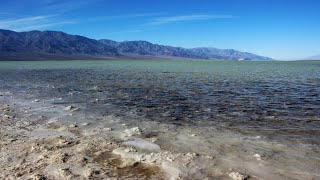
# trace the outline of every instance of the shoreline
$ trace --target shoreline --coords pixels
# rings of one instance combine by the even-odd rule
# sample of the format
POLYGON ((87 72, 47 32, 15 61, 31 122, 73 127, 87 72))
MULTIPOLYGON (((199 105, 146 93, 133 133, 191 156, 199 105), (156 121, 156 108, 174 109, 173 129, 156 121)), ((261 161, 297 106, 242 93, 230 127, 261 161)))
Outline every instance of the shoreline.
POLYGON ((61 104, 52 105, 49 100, 35 99, 31 101, 15 97, 15 93, 3 91, 0 97, 2 119, 1 124, 1 161, 0 168, 4 170, 0 174, 0 178, 25 179, 29 178, 38 179, 44 178, 51 179, 81 179, 98 178, 125 179, 130 177, 148 179, 152 178, 159 179, 210 179, 214 178, 225 179, 267 179, 271 178, 282 179, 320 178, 318 173, 297 172, 295 168, 290 171, 273 166, 274 159, 284 160, 283 155, 294 152, 284 145, 273 142, 265 142, 262 137, 243 137, 224 132, 222 133, 216 128, 211 137, 207 137, 208 129, 199 130, 192 127, 177 126, 170 124, 149 121, 149 122, 126 121, 110 114, 99 118, 91 117, 75 105, 61 104), (289 151, 279 155, 275 152, 289 151))

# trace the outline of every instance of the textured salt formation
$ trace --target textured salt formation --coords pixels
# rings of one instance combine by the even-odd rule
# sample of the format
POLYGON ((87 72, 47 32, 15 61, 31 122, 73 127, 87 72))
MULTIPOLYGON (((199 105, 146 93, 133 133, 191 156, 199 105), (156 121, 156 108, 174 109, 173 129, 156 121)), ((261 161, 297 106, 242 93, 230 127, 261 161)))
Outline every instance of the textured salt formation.
MULTIPOLYGON (((297 151, 290 151, 283 145, 275 143, 271 144, 255 137, 249 138, 234 136, 229 137, 228 134, 219 134, 216 130, 213 138, 205 138, 209 131, 205 129, 201 131, 186 127, 179 127, 165 123, 124 121, 111 115, 100 118, 88 118, 81 110, 76 111, 71 118, 68 111, 64 110, 65 106, 57 103, 53 109, 51 104, 46 104, 45 100, 41 99, 40 103, 32 103, 19 99, 10 98, 10 103, 4 99, 0 99, 4 102, 1 108, 1 118, 9 116, 13 117, 1 121, 0 132, 1 145, 0 162, 0 168, 4 171, 0 172, 0 178, 22 179, 35 178, 62 179, 84 179, 115 178, 121 179, 130 178, 152 178, 159 179, 163 178, 200 179, 226 179, 235 178, 266 179, 272 177, 273 179, 296 178, 318 177, 316 174, 282 174, 278 172, 271 174, 273 169, 269 169, 268 163, 272 163, 273 152, 265 151, 262 147, 271 148, 275 151, 284 151, 289 154, 297 151), (84 123, 88 124, 84 126, 80 126, 84 123)), ((279 155, 276 159, 282 159, 279 155)))
MULTIPOLYGON (((101 179, 118 178, 122 179, 129 178, 151 178, 160 179, 167 176, 159 169, 155 166, 144 163, 134 164, 128 164, 130 160, 122 159, 118 156, 112 154, 112 150, 121 146, 113 139, 96 131, 90 135, 83 135, 80 129, 76 127, 72 127, 51 121, 42 125, 29 123, 22 123, 18 120, 1 122, 0 130, 0 145, 1 149, 0 154, 0 169, 1 167, 0 179, 93 179, 101 179)), ((6 106, 0 109, 6 112, 13 112, 9 106, 6 106)))
POLYGON ((125 145, 135 146, 134 147, 146 150, 153 151, 158 151, 160 150, 160 146, 159 145, 145 140, 140 138, 134 138, 134 140, 124 142, 125 145))

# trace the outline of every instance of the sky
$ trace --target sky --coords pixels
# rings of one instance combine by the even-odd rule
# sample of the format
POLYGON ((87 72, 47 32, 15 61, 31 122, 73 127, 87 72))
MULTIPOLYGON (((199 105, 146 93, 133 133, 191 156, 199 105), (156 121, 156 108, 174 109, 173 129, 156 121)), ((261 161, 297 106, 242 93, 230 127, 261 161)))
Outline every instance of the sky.
POLYGON ((109 39, 118 41, 133 40, 145 40, 154 43, 188 48, 197 47, 213 47, 225 49, 234 49, 266 56, 281 60, 289 60, 305 58, 315 55, 320 54, 320 0, 314 0, 156 0, 88 0, 84 1, 76 0, 18 0, 0 0, 0 29, 7 29, 17 31, 44 30, 52 30, 63 31, 67 33, 81 35, 95 39, 109 39))

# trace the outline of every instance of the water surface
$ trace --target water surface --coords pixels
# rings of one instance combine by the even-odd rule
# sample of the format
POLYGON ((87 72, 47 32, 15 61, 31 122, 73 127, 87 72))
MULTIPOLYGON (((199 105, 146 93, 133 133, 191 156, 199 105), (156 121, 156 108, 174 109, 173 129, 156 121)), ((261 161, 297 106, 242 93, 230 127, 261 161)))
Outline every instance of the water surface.
POLYGON ((113 114, 117 116, 125 116, 129 112, 134 113, 145 121, 149 120, 177 124, 185 124, 197 126, 207 126, 206 122, 214 122, 215 126, 246 134, 263 135, 272 139, 279 139, 311 145, 320 145, 320 62, 266 62, 210 61, 130 61, 52 61, 38 62, 34 61, 22 62, 0 62, 0 91, 26 92, 30 93, 32 97, 48 99, 53 98, 62 98, 62 100, 54 103, 77 103, 82 104, 87 112, 98 114, 113 114))

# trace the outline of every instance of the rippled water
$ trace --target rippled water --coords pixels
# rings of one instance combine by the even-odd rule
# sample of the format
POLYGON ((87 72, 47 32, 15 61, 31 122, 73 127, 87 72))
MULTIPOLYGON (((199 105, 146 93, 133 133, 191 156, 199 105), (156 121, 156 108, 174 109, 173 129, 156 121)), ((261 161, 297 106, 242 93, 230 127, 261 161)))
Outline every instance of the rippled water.
POLYGON ((205 126, 214 124, 219 127, 246 134, 263 135, 273 139, 279 139, 308 144, 320 144, 320 62, 246 62, 224 61, 72 61, 54 62, 48 61, 46 62, 0 62, 0 91, 26 92, 30 93, 32 97, 48 99, 61 97, 62 100, 53 103, 75 103, 82 104, 88 113, 97 114, 112 114, 125 117, 128 112, 134 113, 143 120, 149 120, 172 123, 178 125, 184 125, 205 126))

